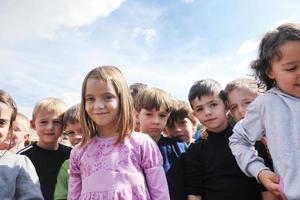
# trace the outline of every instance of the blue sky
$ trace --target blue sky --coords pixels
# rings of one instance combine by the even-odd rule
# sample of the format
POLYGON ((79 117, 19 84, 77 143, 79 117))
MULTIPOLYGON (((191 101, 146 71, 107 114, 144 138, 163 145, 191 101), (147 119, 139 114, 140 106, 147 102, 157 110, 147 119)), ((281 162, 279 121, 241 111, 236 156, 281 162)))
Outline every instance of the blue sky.
POLYGON ((61 98, 70 106, 80 101, 81 84, 86 73, 96 66, 107 65, 114 65, 120 68, 126 77, 129 84, 136 82, 143 82, 152 87, 159 87, 169 92, 176 98, 186 100, 189 88, 195 81, 205 78, 212 78, 221 82, 223 86, 229 81, 233 79, 246 76, 251 73, 248 69, 249 62, 256 57, 258 42, 265 32, 284 22, 300 22, 300 4, 298 0, 247 0, 229 0, 225 1, 215 0, 206 1, 200 0, 54 0, 0 0, 0 69, 1 75, 0 88, 9 92, 14 98, 21 112, 30 117, 32 108, 37 101, 46 96, 53 96, 61 98))

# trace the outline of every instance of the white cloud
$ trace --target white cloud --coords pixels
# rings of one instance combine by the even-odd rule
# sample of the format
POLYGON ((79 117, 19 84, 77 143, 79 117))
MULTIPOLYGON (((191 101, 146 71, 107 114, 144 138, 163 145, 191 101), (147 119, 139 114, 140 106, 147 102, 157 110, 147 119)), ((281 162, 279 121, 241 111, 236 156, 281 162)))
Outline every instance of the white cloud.
POLYGON ((148 28, 135 27, 133 31, 132 37, 135 38, 143 37, 143 38, 147 43, 151 43, 154 42, 157 36, 157 31, 155 29, 151 28, 147 29, 148 28))
POLYGON ((193 3, 195 1, 193 0, 182 0, 183 3, 193 3))
POLYGON ((299 23, 299 19, 300 20, 298 15, 294 14, 295 15, 292 15, 287 18, 276 22, 272 24, 271 29, 272 30, 276 28, 282 24, 287 23, 294 22, 299 23))
POLYGON ((238 52, 236 52, 240 55, 246 55, 254 51, 255 50, 257 50, 258 45, 258 41, 252 40, 253 39, 244 41, 238 50, 238 52))
POLYGON ((36 0, 27 0, 25 1, 12 0, 8 1, 1 1, 0 6, 0 38, 26 39, 39 37, 44 38, 52 38, 56 36, 61 29, 71 27, 78 27, 89 24, 96 20, 99 17, 105 17, 118 8, 125 0, 88 0, 90 1, 82 0, 42 0, 44 1, 36 0))

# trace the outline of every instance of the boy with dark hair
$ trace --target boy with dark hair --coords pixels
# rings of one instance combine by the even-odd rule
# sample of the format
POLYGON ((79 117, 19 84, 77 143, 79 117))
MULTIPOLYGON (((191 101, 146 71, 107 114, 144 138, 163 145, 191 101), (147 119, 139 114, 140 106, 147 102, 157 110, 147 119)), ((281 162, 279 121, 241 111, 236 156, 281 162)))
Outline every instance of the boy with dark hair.
POLYGON ((199 200, 203 199, 214 200, 252 200, 261 199, 260 186, 255 179, 245 176, 238 166, 233 155, 232 154, 228 145, 229 139, 232 133, 232 127, 229 125, 227 115, 226 116, 227 110, 225 103, 225 96, 220 84, 214 80, 209 79, 205 80, 201 80, 194 83, 189 92, 188 98, 195 115, 201 124, 206 127, 208 135, 207 139, 203 140, 191 145, 186 155, 186 159, 185 174, 188 200, 199 200))

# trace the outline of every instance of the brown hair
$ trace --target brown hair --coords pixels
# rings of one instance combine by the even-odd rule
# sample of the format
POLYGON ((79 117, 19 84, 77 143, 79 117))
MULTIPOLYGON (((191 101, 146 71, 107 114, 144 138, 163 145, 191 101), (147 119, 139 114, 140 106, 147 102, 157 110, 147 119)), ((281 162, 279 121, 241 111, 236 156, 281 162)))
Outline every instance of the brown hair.
POLYGON ((252 62, 250 66, 253 69, 255 78, 259 81, 259 87, 268 90, 275 86, 276 84, 275 80, 269 78, 267 74, 268 70, 270 70, 273 62, 274 58, 281 59, 281 55, 280 48, 281 45, 288 41, 300 41, 300 24, 296 23, 286 23, 276 28, 276 29, 265 34, 260 43, 258 53, 258 58, 252 62))
POLYGON ((111 81, 118 96, 120 103, 119 107, 120 109, 120 114, 116 124, 117 130, 119 134, 116 144, 123 142, 126 136, 128 136, 134 129, 135 122, 134 119, 134 109, 127 82, 121 71, 117 67, 113 66, 102 66, 93 69, 87 74, 82 84, 82 90, 80 112, 80 120, 83 130, 84 134, 83 135, 83 139, 80 146, 82 147, 87 144, 88 140, 96 136, 98 131, 97 130, 97 126, 95 122, 89 117, 85 109, 85 105, 86 101, 85 97, 86 89, 86 84, 88 79, 93 79, 102 80, 106 82, 111 81))
POLYGON ((136 96, 135 103, 134 103, 136 112, 140 112, 142 108, 143 109, 151 110, 154 109, 158 110, 162 107, 165 108, 166 112, 171 112, 173 107, 173 101, 170 95, 171 94, 169 94, 163 90, 158 88, 145 88, 136 96))
POLYGON ((16 104, 11 96, 5 91, 0 89, 0 102, 4 103, 5 104, 12 109, 12 113, 9 126, 9 130, 11 131, 12 129, 12 125, 16 118, 17 112, 17 108, 16 104))
POLYGON ((198 123, 197 122, 196 117, 193 115, 193 111, 191 107, 188 102, 180 100, 176 100, 174 104, 175 104, 174 109, 170 114, 170 116, 168 119, 167 124, 167 128, 174 128, 175 124, 178 120, 183 120, 181 119, 187 118, 194 124, 198 123))
POLYGON ((226 96, 227 96, 234 90, 244 88, 248 89, 251 92, 258 94, 258 95, 263 93, 264 91, 258 87, 258 85, 256 81, 252 79, 244 78, 239 78, 241 79, 236 79, 232 81, 229 82, 225 87, 224 91, 226 96))
POLYGON ((72 124, 79 123, 80 119, 79 114, 80 116, 80 104, 77 104, 72 106, 64 113, 63 120, 63 128, 65 129, 68 124, 72 124))

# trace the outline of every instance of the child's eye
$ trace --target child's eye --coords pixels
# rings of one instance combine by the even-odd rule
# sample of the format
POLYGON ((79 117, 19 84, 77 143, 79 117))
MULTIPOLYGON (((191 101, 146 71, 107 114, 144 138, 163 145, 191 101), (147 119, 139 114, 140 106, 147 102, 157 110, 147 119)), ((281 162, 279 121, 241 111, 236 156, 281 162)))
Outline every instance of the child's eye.
POLYGON ((234 105, 232 106, 230 106, 230 110, 233 111, 238 107, 234 105))
POLYGON ((152 116, 152 113, 145 113, 146 116, 152 116))
POLYGON ((86 97, 85 101, 86 99, 86 102, 91 102, 95 99, 92 97, 86 97))
POLYGON ((248 105, 253 101, 246 101, 245 104, 248 105))
POLYGON ((210 105, 211 107, 215 107, 219 104, 215 103, 211 103, 210 105))
POLYGON ((53 122, 56 124, 61 124, 63 123, 59 120, 53 122))
POLYGON ((107 96, 106 96, 103 98, 107 101, 111 100, 112 98, 113 100, 113 96, 109 95, 107 96))
POLYGON ((164 118, 167 117, 167 114, 160 114, 159 116, 160 118, 164 118))
POLYGON ((40 124, 47 124, 47 121, 43 120, 44 121, 40 121, 40 124))
POLYGON ((294 66, 293 66, 284 70, 287 70, 285 71, 292 72, 296 70, 298 66, 296 65, 294 66))
POLYGON ((203 108, 196 108, 196 112, 202 112, 203 110, 203 108))

